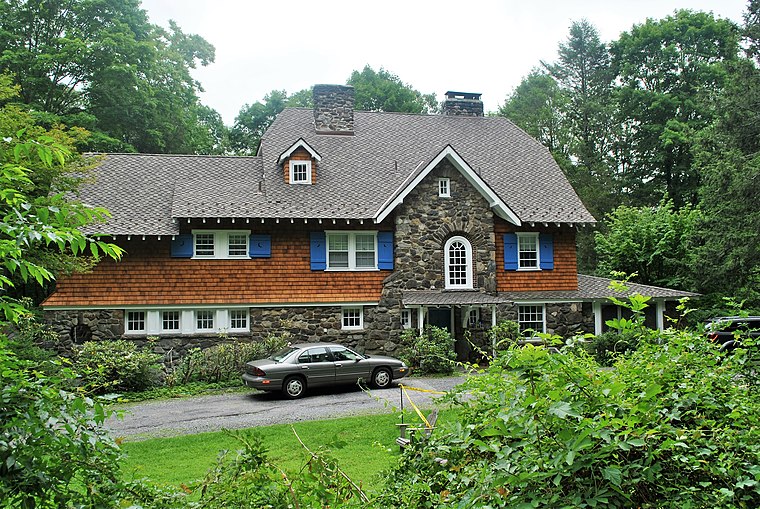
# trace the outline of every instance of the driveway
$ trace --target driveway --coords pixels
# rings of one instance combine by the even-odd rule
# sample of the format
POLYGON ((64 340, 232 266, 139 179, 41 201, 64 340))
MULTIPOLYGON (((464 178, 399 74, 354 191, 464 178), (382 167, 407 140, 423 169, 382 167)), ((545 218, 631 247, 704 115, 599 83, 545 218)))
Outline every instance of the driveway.
MULTIPOLYGON (((372 390, 369 394, 354 386, 310 391, 304 398, 289 401, 279 394, 254 391, 177 399, 130 404, 119 407, 121 417, 112 417, 105 423, 115 437, 133 440, 217 431, 223 428, 232 429, 368 414, 397 412, 400 405, 401 390, 394 384, 390 389, 372 390)), ((405 385, 422 389, 446 392, 465 379, 461 376, 440 378, 414 378, 403 381, 405 385)), ((415 404, 423 408, 432 406, 431 400, 440 396, 424 392, 410 391, 410 395, 415 404)), ((404 407, 409 408, 408 400, 404 400, 404 407)))

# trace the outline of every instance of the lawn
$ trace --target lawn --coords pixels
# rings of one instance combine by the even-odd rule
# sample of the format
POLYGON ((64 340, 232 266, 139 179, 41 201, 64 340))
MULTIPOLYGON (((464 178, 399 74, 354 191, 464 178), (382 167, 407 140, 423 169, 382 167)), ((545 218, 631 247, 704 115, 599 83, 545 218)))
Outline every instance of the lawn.
MULTIPOLYGON (((399 453, 396 445, 398 413, 344 418, 331 420, 302 422, 257 428, 269 450, 269 459, 287 472, 295 473, 303 467, 307 459, 307 454, 294 435, 292 429, 296 431, 307 446, 316 451, 321 447, 329 449, 341 467, 353 480, 369 490, 379 487, 383 481, 379 474, 390 467, 398 457, 399 453)), ((122 469, 127 478, 147 478, 157 484, 178 487, 183 484, 190 486, 204 477, 209 468, 215 464, 221 450, 237 450, 240 444, 225 432, 215 432, 125 443, 121 446, 127 457, 122 469)), ((410 415, 406 422, 416 422, 410 415)))

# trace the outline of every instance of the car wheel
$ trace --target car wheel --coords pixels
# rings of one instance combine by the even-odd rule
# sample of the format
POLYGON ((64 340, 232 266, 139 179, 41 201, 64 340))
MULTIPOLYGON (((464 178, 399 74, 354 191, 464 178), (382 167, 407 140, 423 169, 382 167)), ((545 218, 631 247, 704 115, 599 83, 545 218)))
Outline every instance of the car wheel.
POLYGON ((283 388, 283 392, 285 396, 291 399, 295 399, 299 398, 304 394, 306 387, 306 383, 304 379, 298 376, 293 376, 288 378, 284 381, 283 388))
POLYGON ((386 368, 379 368, 373 373, 372 380, 374 386, 379 389, 387 388, 391 384, 392 378, 391 372, 386 368))

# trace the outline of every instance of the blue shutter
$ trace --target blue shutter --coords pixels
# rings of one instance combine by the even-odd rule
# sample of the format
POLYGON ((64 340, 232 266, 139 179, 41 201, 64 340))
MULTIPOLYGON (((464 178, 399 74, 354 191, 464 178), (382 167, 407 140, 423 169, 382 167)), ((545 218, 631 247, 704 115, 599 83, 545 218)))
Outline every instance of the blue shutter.
POLYGON ((540 269, 545 270, 554 270, 553 237, 551 234, 539 234, 540 264, 540 269))
POLYGON ((252 258, 267 258, 271 257, 271 236, 267 234, 252 234, 249 238, 249 256, 252 258))
POLYGON ((377 233, 378 249, 378 268, 381 270, 393 270, 394 266, 393 243, 393 232, 389 231, 382 231, 377 233))
POLYGON ((326 270, 326 237, 324 232, 310 232, 311 267, 312 271, 326 270))
POLYGON ((505 233, 503 238, 504 246, 504 265, 506 271, 516 271, 518 268, 518 254, 517 235, 514 233, 505 233))
POLYGON ((171 257, 191 258, 193 255, 193 234, 181 234, 175 236, 171 241, 171 257))

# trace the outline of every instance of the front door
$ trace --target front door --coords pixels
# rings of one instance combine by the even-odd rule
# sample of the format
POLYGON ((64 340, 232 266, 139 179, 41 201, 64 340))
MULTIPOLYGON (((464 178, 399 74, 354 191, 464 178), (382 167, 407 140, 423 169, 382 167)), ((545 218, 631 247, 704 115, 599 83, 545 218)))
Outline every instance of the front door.
POLYGON ((428 308, 428 325, 432 325, 447 330, 451 334, 451 308, 447 307, 443 308, 428 308))

